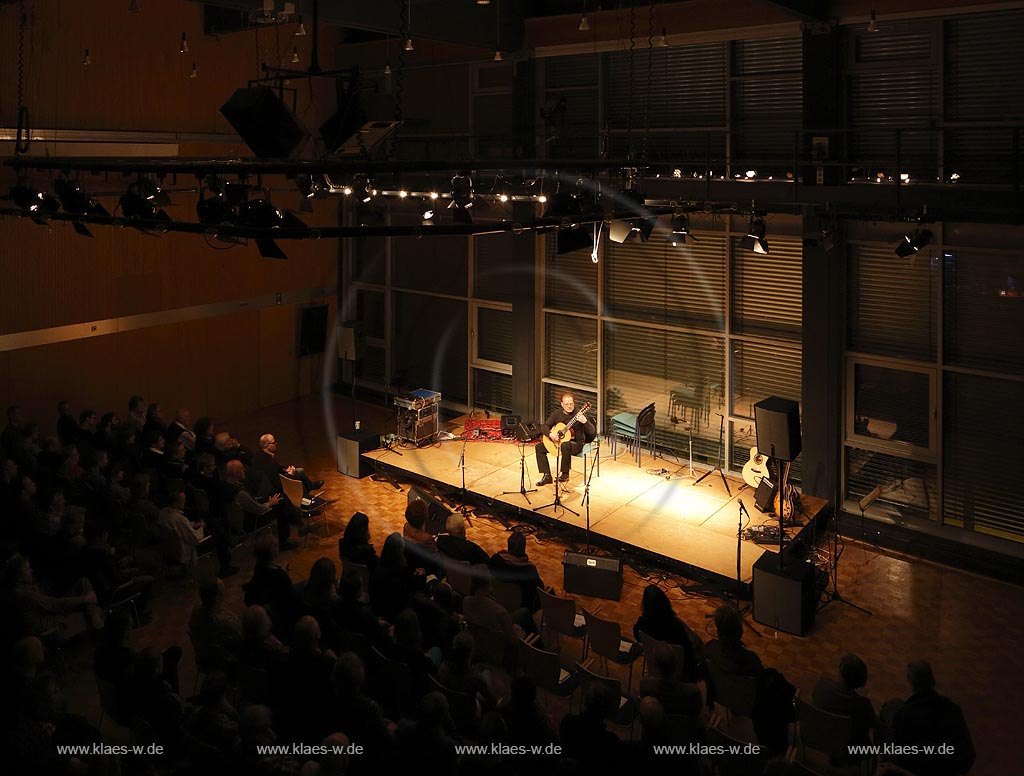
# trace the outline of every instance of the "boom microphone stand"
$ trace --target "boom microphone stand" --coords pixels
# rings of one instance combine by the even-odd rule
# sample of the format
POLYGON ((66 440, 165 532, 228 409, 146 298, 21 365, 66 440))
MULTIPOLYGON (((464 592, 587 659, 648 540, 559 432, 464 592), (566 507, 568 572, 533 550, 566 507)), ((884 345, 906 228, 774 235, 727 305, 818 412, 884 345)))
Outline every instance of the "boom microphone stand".
POLYGON ((530 489, 526 489, 526 478, 525 459, 526 441, 519 441, 518 445, 520 449, 520 489, 517 491, 503 491, 501 495, 509 495, 517 493, 521 494, 526 500, 528 504, 532 504, 527 494, 531 492, 536 492, 536 488, 530 489))
POLYGON ((585 487, 583 497, 583 503, 586 514, 586 536, 587 552, 589 553, 591 549, 590 542, 590 508, 589 495, 591 482, 600 453, 597 449, 594 456, 594 461, 590 463, 590 468, 589 472, 585 472, 585 487))
POLYGON ((731 491, 722 468, 724 457, 724 415, 720 413, 716 413, 720 418, 720 431, 718 451, 718 458, 715 467, 706 472, 692 484, 695 486, 712 474, 717 471, 720 475, 727 493, 731 497, 731 491))
POLYGON ((860 611, 871 616, 873 612, 863 607, 845 599, 839 591, 838 586, 838 564, 839 560, 838 549, 839 544, 838 529, 838 517, 833 513, 833 544, 832 551, 831 578, 832 590, 827 592, 828 598, 819 610, 824 608, 832 602, 837 601, 860 611))

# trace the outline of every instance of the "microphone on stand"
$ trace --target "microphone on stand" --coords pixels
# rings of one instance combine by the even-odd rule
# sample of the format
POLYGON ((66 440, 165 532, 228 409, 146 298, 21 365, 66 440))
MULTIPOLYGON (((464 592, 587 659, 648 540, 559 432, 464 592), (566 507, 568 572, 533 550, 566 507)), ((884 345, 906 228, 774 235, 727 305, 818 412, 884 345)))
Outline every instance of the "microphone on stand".
POLYGON ((738 499, 739 509, 741 514, 746 514, 749 520, 750 516, 748 512, 742 499, 738 499))

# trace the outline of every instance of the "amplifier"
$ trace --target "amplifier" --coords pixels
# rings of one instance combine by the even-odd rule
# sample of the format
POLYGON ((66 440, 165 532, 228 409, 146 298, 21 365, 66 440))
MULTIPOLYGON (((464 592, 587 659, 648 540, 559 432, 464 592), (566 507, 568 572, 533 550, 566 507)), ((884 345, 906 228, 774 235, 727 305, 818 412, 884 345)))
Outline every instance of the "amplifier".
POLYGON ((817 602, 817 590, 815 584, 815 568, 812 564, 796 560, 789 555, 785 556, 786 562, 784 568, 779 568, 779 555, 772 552, 765 552, 755 563, 753 569, 753 620, 778 630, 801 636, 805 635, 813 625, 817 602))
POLYGON ((400 439, 418 444, 430 441, 435 438, 439 430, 439 420, 437 404, 427 408, 417 410, 405 408, 399 408, 396 413, 397 434, 400 439))
POLYGON ((622 563, 620 559, 587 555, 566 550, 563 563, 564 578, 563 587, 566 592, 619 601, 621 596, 622 580, 622 563))
POLYGON ((394 404, 399 407, 410 409, 419 410, 439 404, 441 400, 441 393, 422 389, 418 389, 407 394, 394 397, 394 404))

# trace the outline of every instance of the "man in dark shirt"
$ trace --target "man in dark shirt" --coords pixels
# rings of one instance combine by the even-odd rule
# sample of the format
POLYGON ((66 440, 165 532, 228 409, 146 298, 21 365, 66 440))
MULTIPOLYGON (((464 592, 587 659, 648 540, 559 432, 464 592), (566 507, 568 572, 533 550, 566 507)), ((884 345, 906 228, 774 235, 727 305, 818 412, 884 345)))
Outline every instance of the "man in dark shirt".
POLYGON ((859 657, 851 653, 846 653, 841 658, 839 664, 839 680, 822 676, 813 690, 813 704, 826 712, 850 717, 852 721, 851 743, 855 745, 863 745, 872 743, 868 732, 877 728, 877 720, 871 701, 856 691, 867 683, 868 675, 867 667, 859 657))
POLYGON ((526 549, 526 538, 524 534, 516 531, 509 534, 507 551, 496 553, 492 556, 489 564, 494 578, 504 582, 515 584, 521 588, 521 603, 535 613, 540 607, 540 603, 537 588, 544 588, 544 584, 534 563, 528 559, 526 549))
POLYGON ((538 469, 542 476, 537 486, 550 484, 552 480, 545 439, 559 446, 560 467, 559 482, 567 482, 571 465, 571 457, 582 451, 585 440, 593 438, 596 433, 596 426, 582 413, 575 412, 575 401, 572 393, 564 393, 561 398, 559 407, 549 415, 541 427, 545 437, 535 445, 538 469), (552 429, 560 423, 569 424, 575 417, 575 422, 569 432, 562 435, 556 433, 552 434, 552 429))
POLYGON ((264 434, 259 439, 260 451, 253 456, 252 466, 266 476, 266 483, 269 487, 271 493, 282 493, 282 488, 278 476, 282 475, 302 482, 304 493, 322 488, 324 484, 323 480, 310 481, 304 469, 291 465, 286 465, 279 462, 276 457, 278 443, 272 434, 264 434))

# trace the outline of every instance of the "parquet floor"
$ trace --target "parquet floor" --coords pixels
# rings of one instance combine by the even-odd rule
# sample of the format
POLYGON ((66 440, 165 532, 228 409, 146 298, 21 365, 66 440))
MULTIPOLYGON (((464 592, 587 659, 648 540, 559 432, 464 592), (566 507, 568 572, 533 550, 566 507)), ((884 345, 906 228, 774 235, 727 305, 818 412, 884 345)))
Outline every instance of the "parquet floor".
MULTIPOLYGON (((979 752, 974 774, 984 776, 1022 772, 1024 761, 1018 740, 1024 694, 1024 672, 1017 661, 1024 642, 1024 588, 848 541, 838 568, 839 587, 845 598, 872 611, 871 616, 836 601, 819 612, 813 631, 802 639, 753 623, 759 635, 748 633, 745 640, 767 665, 777 667, 806 695, 820 674, 832 674, 843 651, 859 653, 870 669, 867 693, 878 708, 887 699, 908 694, 904 673, 907 660, 924 657, 932 662, 940 691, 961 704, 979 752)), ((337 559, 336 536, 354 510, 368 513, 374 542, 379 549, 388 533, 401 528, 406 497, 385 483, 346 477, 336 472, 334 419, 347 430, 353 414, 346 398, 309 398, 218 422, 217 430, 228 430, 254 450, 260 433, 273 432, 279 441, 279 458, 301 464, 326 482, 326 494, 335 501, 331 510, 332 536, 282 555, 294 580, 305 578, 314 560, 323 555, 337 559)), ((627 566, 622 600, 613 602, 576 596, 584 606, 599 606, 603 616, 619 619, 627 633, 638 615, 641 591, 652 581, 665 586, 679 615, 700 633, 711 629, 709 616, 721 601, 692 591, 693 583, 648 569, 646 578, 627 566)), ((182 668, 182 691, 189 695, 194 682, 194 663, 186 635, 187 616, 197 600, 193 583, 169 581, 162 584, 155 602, 153 623, 132 633, 136 645, 181 644, 185 652, 182 668)), ((85 669, 91 662, 91 650, 86 642, 69 651, 70 676, 67 691, 70 708, 96 721, 100 715, 93 680, 85 669)), ((556 538, 530 538, 527 549, 546 582, 561 590, 563 544, 556 538)), ((507 532, 497 521, 475 518, 469 536, 491 553, 505 548, 507 532)), ((241 585, 250 577, 251 555, 247 545, 235 551, 242 572, 226 582, 230 601, 241 607, 241 585)), ((356 411, 365 428, 382 427, 382 407, 356 404, 356 411)), ((107 722, 103 731, 113 740, 124 733, 107 722)))

